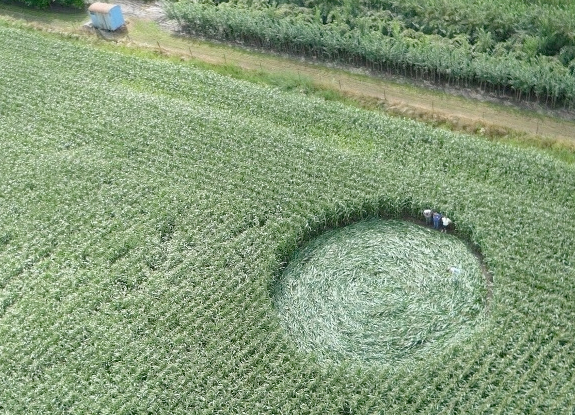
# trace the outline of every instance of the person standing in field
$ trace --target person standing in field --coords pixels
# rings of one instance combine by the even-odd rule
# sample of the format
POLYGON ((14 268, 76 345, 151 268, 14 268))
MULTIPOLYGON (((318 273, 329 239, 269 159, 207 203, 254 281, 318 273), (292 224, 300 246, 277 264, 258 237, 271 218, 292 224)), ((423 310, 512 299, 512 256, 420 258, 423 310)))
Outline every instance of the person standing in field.
POLYGON ((446 232, 448 228, 452 223, 452 221, 448 218, 445 216, 444 215, 441 219, 442 225, 442 231, 446 232))
POLYGON ((426 209, 423 211, 423 215, 425 219, 426 225, 431 225, 432 221, 432 215, 433 213, 431 209, 426 209))
POLYGON ((433 224, 433 228, 439 230, 440 230, 441 224, 442 215, 438 212, 434 212, 432 216, 433 224))

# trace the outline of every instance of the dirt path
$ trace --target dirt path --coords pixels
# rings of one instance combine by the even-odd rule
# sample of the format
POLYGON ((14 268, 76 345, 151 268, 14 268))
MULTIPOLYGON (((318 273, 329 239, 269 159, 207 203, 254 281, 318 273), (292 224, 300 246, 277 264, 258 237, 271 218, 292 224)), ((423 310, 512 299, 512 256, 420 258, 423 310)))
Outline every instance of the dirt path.
POLYGON ((459 96, 368 75, 326 66, 292 58, 249 51, 224 45, 219 45, 188 38, 177 34, 177 24, 167 19, 159 3, 144 3, 134 0, 117 0, 135 27, 139 19, 155 20, 165 33, 149 33, 134 37, 135 41, 141 41, 148 46, 159 47, 165 51, 191 57, 215 64, 234 64, 244 69, 296 74, 309 79, 319 85, 335 89, 347 94, 378 100, 395 113, 402 113, 409 117, 424 113, 445 121, 463 129, 473 130, 475 126, 482 125, 488 128, 505 130, 509 129, 529 134, 571 140, 575 140, 575 114, 569 114, 570 120, 561 119, 532 111, 525 111, 511 105, 486 101, 497 99, 476 94, 471 91, 461 91, 468 95, 475 95, 474 98, 459 96))
MULTIPOLYGON (((399 82, 377 76, 371 76, 358 70, 337 68, 299 59, 254 51, 232 46, 199 40, 179 35, 177 23, 167 19, 159 1, 147 2, 136 0, 119 0, 113 2, 121 5, 127 24, 127 32, 112 36, 114 40, 160 50, 171 55, 197 59, 214 64, 232 64, 244 69, 302 76, 321 86, 331 88, 353 96, 374 100, 390 111, 416 119, 424 113, 425 118, 448 122, 455 128, 472 131, 484 128, 503 131, 512 130, 534 136, 539 136, 562 140, 575 141, 575 114, 557 112, 551 116, 547 115, 539 108, 537 112, 523 110, 512 104, 468 90, 458 92, 461 96, 399 82)), ((57 19, 49 19, 49 25, 57 25, 57 19)))
POLYGON ((530 134, 564 139, 575 140, 575 122, 510 108, 500 105, 443 93, 398 83, 376 77, 350 73, 340 69, 330 68, 293 59, 274 56, 257 56, 230 48, 209 46, 199 42, 193 42, 188 45, 188 50, 180 49, 179 52, 191 54, 196 58, 212 63, 232 63, 245 69, 295 73, 312 80, 319 85, 339 90, 347 94, 372 98, 383 102, 388 109, 413 117, 423 113, 432 114, 438 119, 442 119, 461 127, 482 124, 494 129, 509 129, 530 134))

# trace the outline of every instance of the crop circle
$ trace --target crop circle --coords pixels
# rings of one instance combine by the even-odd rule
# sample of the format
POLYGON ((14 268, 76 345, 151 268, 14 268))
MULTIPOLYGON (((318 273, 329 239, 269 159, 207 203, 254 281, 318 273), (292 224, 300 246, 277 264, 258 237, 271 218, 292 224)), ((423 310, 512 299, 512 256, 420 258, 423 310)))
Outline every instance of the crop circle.
POLYGON ((393 363, 444 347, 471 332, 478 319, 484 314, 487 294, 481 263, 464 242, 454 236, 409 222, 396 220, 369 219, 346 227, 328 231, 308 243, 296 252, 274 286, 273 298, 283 325, 286 330, 300 349, 330 361, 358 361, 378 364, 393 363))

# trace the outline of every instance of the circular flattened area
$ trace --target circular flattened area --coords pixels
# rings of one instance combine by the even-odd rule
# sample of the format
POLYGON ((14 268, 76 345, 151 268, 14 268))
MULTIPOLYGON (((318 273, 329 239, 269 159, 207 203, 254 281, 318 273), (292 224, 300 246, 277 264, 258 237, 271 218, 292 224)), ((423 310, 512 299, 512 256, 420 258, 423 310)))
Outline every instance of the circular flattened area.
POLYGON ((442 348, 470 333, 485 309, 487 291, 480 261, 462 241, 451 235, 404 221, 372 219, 324 233, 297 251, 275 285, 273 295, 283 326, 301 350, 315 353, 322 359, 333 361, 351 360, 372 363, 392 363, 442 348))

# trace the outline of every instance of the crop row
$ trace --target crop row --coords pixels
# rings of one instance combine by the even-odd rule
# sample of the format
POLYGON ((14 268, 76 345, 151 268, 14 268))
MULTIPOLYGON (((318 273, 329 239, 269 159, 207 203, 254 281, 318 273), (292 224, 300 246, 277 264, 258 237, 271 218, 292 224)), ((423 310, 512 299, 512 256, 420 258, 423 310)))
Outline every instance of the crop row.
POLYGON ((562 412, 575 405, 571 391, 575 349, 571 338, 573 314, 575 227, 573 219, 575 178, 573 167, 532 151, 514 149, 361 110, 226 78, 188 65, 131 57, 28 31, 0 26, 0 152, 0 412, 17 413, 63 412, 158 413, 374 413, 409 408, 422 413, 456 410, 471 412, 506 404, 516 412, 562 412), (270 287, 284 263, 303 241, 331 226, 373 215, 389 216, 418 215, 423 206, 432 206, 453 218, 461 235, 478 245, 495 279, 491 313, 475 334, 445 347, 424 361, 408 364, 386 361, 367 367, 351 362, 329 364, 298 348, 285 332, 271 298, 270 287))
MULTIPOLYGON (((520 0, 495 1, 491 0, 457 0, 446 2, 439 0, 430 0, 422 4, 419 0, 404 0, 400 1, 386 0, 336 1, 318 0, 284 0, 277 3, 283 15, 293 16, 326 24, 334 24, 351 29, 358 28, 380 31, 384 34, 392 34, 389 23, 393 21, 401 27, 425 34, 434 34, 447 38, 466 37, 472 45, 485 50, 493 48, 520 48, 527 47, 537 54, 556 56, 564 63, 568 63, 573 57, 573 21, 575 10, 572 2, 565 0, 526 3, 520 0)), ((233 0, 228 3, 248 8, 251 4, 246 0, 233 0)), ((256 4, 251 3, 252 7, 267 8, 273 7, 272 2, 260 2, 256 4)))
POLYGON ((419 33, 392 22, 388 33, 362 28, 349 29, 337 24, 323 24, 296 17, 285 17, 268 9, 261 10, 229 6, 225 4, 218 6, 195 2, 181 1, 167 4, 167 12, 188 32, 213 38, 244 43, 291 54, 298 54, 355 65, 365 66, 376 71, 386 71, 458 86, 476 85, 485 90, 514 95, 519 99, 527 98, 572 107, 575 94, 575 82, 573 76, 575 61, 568 60, 564 66, 558 59, 536 53, 525 53, 519 50, 489 47, 489 52, 471 44, 467 36, 457 36, 452 39, 444 38, 434 34, 419 33))

